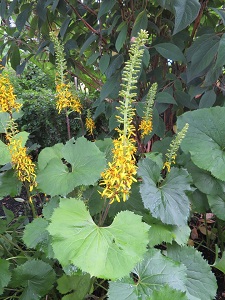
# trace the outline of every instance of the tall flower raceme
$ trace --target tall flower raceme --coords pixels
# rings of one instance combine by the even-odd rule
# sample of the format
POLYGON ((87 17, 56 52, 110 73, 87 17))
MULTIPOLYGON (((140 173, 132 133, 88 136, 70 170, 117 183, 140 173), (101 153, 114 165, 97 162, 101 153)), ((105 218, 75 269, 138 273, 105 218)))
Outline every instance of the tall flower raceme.
POLYGON ((141 62, 144 50, 144 45, 147 41, 148 35, 147 31, 141 30, 137 38, 134 39, 129 52, 131 58, 125 63, 125 67, 123 72, 120 96, 124 97, 120 102, 120 106, 118 109, 119 114, 117 117, 118 121, 121 125, 121 128, 115 129, 119 132, 119 137, 113 141, 114 147, 112 151, 113 155, 112 162, 108 162, 108 167, 102 174, 102 180, 100 185, 104 186, 101 196, 109 199, 111 204, 115 201, 121 202, 121 198, 125 202, 129 197, 132 184, 137 181, 135 178, 137 171, 136 161, 134 156, 136 151, 135 140, 134 138, 135 134, 135 128, 132 123, 135 112, 132 106, 135 98, 137 95, 135 91, 137 82, 138 74, 140 70, 141 62))
POLYGON ((93 135, 93 130, 94 130, 96 126, 95 127, 95 123, 92 117, 90 109, 88 109, 87 112, 87 116, 85 121, 85 125, 88 133, 92 135, 93 135))
POLYGON ((17 176, 20 181, 24 183, 28 183, 30 191, 32 191, 34 187, 37 187, 35 169, 35 165, 32 161, 31 157, 27 154, 27 148, 22 145, 22 140, 15 137, 15 136, 18 132, 17 126, 16 126, 15 122, 11 119, 9 122, 6 132, 6 135, 7 145, 10 153, 12 166, 16 171, 17 176))
POLYGON ((153 108, 155 97, 157 91, 157 87, 158 87, 157 83, 153 83, 146 97, 146 100, 144 108, 144 117, 143 117, 139 126, 139 130, 141 131, 141 137, 143 138, 148 135, 152 132, 153 125, 152 122, 153 108))
POLYGON ((55 78, 56 86, 56 106, 59 113, 64 109, 71 109, 71 110, 76 112, 81 113, 82 106, 80 102, 79 98, 75 91, 73 90, 72 85, 66 82, 66 63, 63 45, 60 42, 56 36, 54 32, 50 32, 50 37, 52 41, 54 44, 56 56, 56 74, 55 78))
POLYGON ((0 112, 6 112, 12 115, 13 110, 18 111, 19 111, 22 105, 16 101, 16 96, 14 92, 14 89, 9 79, 8 75, 4 75, 2 72, 0 75, 0 112))
POLYGON ((170 172, 172 163, 173 164, 175 164, 175 161, 179 147, 187 132, 189 125, 187 122, 184 127, 182 129, 176 136, 174 140, 172 140, 172 141, 169 148, 167 153, 166 154, 166 160, 164 164, 164 169, 167 169, 168 172, 170 172))

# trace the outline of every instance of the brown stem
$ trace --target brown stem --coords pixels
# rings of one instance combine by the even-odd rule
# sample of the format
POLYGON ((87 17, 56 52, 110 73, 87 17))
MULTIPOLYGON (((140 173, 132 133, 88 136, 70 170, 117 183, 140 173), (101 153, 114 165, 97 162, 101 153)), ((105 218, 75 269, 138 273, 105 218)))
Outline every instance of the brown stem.
MULTIPOLYGON (((64 0, 71 8, 78 17, 89 30, 95 34, 99 36, 100 36, 100 32, 94 29, 87 21, 82 18, 82 17, 76 9, 75 7, 70 4, 68 0, 64 0)), ((102 40, 106 45, 107 43, 106 39, 102 37, 102 40)))
POLYGON ((71 138, 71 132, 70 123, 68 111, 66 111, 66 122, 67 126, 68 140, 72 139, 71 138))

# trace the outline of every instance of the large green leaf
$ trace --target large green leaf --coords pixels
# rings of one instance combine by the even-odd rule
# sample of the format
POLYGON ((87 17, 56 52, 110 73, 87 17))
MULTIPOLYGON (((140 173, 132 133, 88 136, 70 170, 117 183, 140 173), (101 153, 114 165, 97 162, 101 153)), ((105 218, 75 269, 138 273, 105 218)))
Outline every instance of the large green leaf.
POLYGON ((138 15, 135 20, 131 34, 131 37, 136 37, 140 31, 142 28, 142 30, 146 30, 148 25, 148 19, 147 12, 146 10, 142 10, 138 15))
POLYGON ((57 158, 61 159, 62 157, 62 152, 63 144, 61 143, 57 144, 56 144, 52 147, 46 147, 42 150, 38 156, 38 166, 40 170, 44 169, 48 163, 52 158, 57 158))
POLYGON ((180 61, 185 62, 186 59, 185 58, 181 50, 175 45, 171 43, 163 43, 155 45, 154 46, 154 47, 161 55, 167 59, 169 59, 175 61, 180 61))
POLYGON ((32 222, 27 225, 26 225, 23 236, 23 240, 28 248, 35 248, 38 244, 43 243, 46 239, 48 235, 46 228, 48 225, 48 223, 45 219, 41 218, 37 218, 32 221, 32 222))
POLYGON ((190 152, 192 161, 200 168, 211 172, 213 176, 221 180, 225 181, 225 141, 224 137, 225 133, 225 123, 224 119, 225 107, 214 107, 212 108, 207 108, 190 112, 184 114, 178 118, 178 131, 187 123, 189 124, 189 128, 185 137, 181 144, 181 148, 186 152, 190 152))
POLYGON ((197 250, 191 247, 185 246, 181 247, 177 246, 169 246, 168 251, 168 256, 173 259, 185 265, 187 269, 187 276, 186 289, 187 295, 189 300, 195 300, 199 299, 204 300, 212 300, 216 296, 217 286, 216 279, 210 268, 208 264, 197 250))
POLYGON ((4 143, 0 140, 0 154, 1 152, 0 161, 0 165, 4 165, 9 162, 10 162, 11 159, 9 150, 6 144, 4 143))
POLYGON ((76 199, 71 198, 69 199, 61 199, 59 208, 56 208, 51 218, 51 223, 48 228, 48 230, 53 239, 52 245, 56 257, 63 266, 73 264, 94 276, 111 279, 117 279, 127 275, 141 258, 146 251, 146 246, 148 242, 148 232, 149 226, 141 221, 141 217, 128 211, 119 213, 115 218, 112 224, 108 227, 98 227, 93 221, 83 202, 76 199))
POLYGON ((11 274, 9 270, 9 262, 5 260, 0 258, 0 271, 1 269, 0 276, 0 296, 3 292, 4 288, 9 282, 11 278, 11 274))
POLYGON ((198 14, 200 8, 200 4, 198 0, 175 0, 172 2, 175 13, 175 24, 173 34, 175 34, 187 27, 188 25, 194 21, 198 14))
POLYGON ((22 184, 15 175, 14 169, 13 171, 12 169, 5 172, 0 173, 0 197, 5 197, 6 195, 15 196, 21 193, 20 192, 20 191, 22 184))
POLYGON ((207 195, 208 202, 211 209, 214 214, 216 214, 216 216, 222 220, 225 220, 225 196, 224 191, 217 195, 207 195))
POLYGON ((13 270, 12 276, 12 280, 11 282, 13 287, 22 287, 23 291, 20 297, 21 300, 37 300, 49 292, 47 291, 51 290, 51 289, 55 280, 55 273, 50 265, 40 260, 36 260, 32 259, 19 266, 13 270))
POLYGON ((105 155, 98 148, 93 142, 88 141, 83 137, 76 140, 72 139, 65 144, 62 148, 61 144, 48 149, 44 149, 39 162, 42 169, 37 173, 37 181, 41 190, 46 193, 52 196, 59 195, 66 195, 76 187, 82 185, 90 185, 95 183, 100 177, 101 172, 104 170, 106 163, 105 155), (60 157, 63 157, 71 166, 71 171, 62 161, 60 157), (53 158, 49 161, 47 160, 53 158))
POLYGON ((163 223, 175 225, 186 225, 187 219, 189 215, 189 201, 186 192, 191 190, 191 185, 190 187, 191 180, 189 175, 187 171, 183 169, 172 168, 170 173, 168 173, 166 178, 162 181, 160 181, 160 170, 158 166, 152 161, 147 158, 143 160, 139 163, 138 175, 142 177, 143 182, 140 187, 140 191, 145 208, 149 209, 153 217, 160 219, 163 223))
POLYGON ((169 259, 161 254, 159 250, 154 249, 150 249, 146 254, 143 260, 133 269, 134 279, 127 277, 123 279, 115 282, 110 282, 108 296, 109 294, 109 300, 127 300, 129 299, 136 300, 140 299, 145 300, 150 299, 149 297, 155 290, 159 290, 166 285, 170 286, 170 287, 181 291, 185 291, 186 271, 186 267, 176 262, 169 259))
POLYGON ((188 299, 185 292, 183 292, 173 289, 168 286, 164 286, 163 288, 159 290, 155 290, 149 299, 150 300, 188 300, 188 299))
POLYGON ((79 275, 75 275, 69 276, 64 274, 64 275, 57 280, 58 286, 57 288, 61 294, 68 294, 61 299, 64 300, 70 300, 68 299, 75 300, 83 300, 90 290, 90 276, 89 274, 79 275))
POLYGON ((149 247, 153 247, 164 242, 169 243, 173 243, 171 242, 176 241, 179 245, 183 245, 186 244, 190 235, 190 229, 188 225, 182 226, 168 225, 161 222, 161 221, 154 218, 150 216, 147 216, 143 219, 151 226, 149 230, 149 247))

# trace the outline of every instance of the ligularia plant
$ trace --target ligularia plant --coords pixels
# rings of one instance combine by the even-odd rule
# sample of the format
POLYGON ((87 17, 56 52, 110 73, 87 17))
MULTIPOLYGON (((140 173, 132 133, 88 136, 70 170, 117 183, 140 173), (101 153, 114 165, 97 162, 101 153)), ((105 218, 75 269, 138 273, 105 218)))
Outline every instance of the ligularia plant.
POLYGON ((116 129, 119 134, 119 137, 113 141, 114 146, 113 151, 113 161, 108 163, 108 169, 103 172, 101 185, 103 185, 104 189, 100 196, 110 199, 110 205, 115 201, 121 202, 121 198, 125 202, 129 197, 132 183, 137 181, 135 178, 137 171, 136 161, 134 155, 137 149, 136 150, 134 135, 135 137, 135 128, 132 122, 135 114, 135 111, 132 105, 137 95, 135 91, 137 82, 138 74, 140 70, 142 56, 144 51, 144 45, 147 41, 148 35, 147 31, 141 30, 137 38, 135 38, 129 52, 130 54, 130 59, 126 62, 123 74, 120 95, 124 98, 120 102, 120 106, 118 109, 119 114, 117 118, 122 128, 118 127, 116 129))

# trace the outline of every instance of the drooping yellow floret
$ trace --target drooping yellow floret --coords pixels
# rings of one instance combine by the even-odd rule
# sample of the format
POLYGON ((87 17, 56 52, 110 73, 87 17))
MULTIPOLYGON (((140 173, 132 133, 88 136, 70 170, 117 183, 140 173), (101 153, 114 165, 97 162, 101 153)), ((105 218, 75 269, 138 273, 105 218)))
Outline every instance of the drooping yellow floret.
POLYGON ((152 132, 152 118, 148 119, 142 119, 140 124, 139 126, 139 130, 141 130, 142 134, 141 132, 142 137, 146 136, 152 132))
POLYGON ((0 112, 7 112, 11 114, 13 110, 19 111, 22 105, 16 102, 16 96, 14 93, 14 89, 7 75, 0 74, 0 112))
POLYGON ((106 197, 110 200, 110 204, 116 201, 120 202, 120 200, 126 201, 129 196, 132 183, 137 181, 134 176, 136 175, 137 171, 137 167, 135 163, 134 153, 136 152, 136 148, 132 142, 127 138, 121 135, 119 138, 113 141, 114 145, 113 154, 113 161, 110 163, 108 163, 108 169, 101 174, 102 178, 102 182, 99 184, 106 186, 101 194, 102 197, 106 197))
POLYGON ((72 94, 71 89, 69 84, 61 83, 56 86, 56 107, 60 113, 62 109, 68 108, 71 109, 76 112, 81 113, 82 106, 79 99, 77 95, 72 94))
POLYGON ((90 117, 87 117, 85 121, 85 125, 87 130, 89 133, 89 134, 93 135, 93 131, 95 128, 95 124, 94 120, 90 117))
POLYGON ((23 148, 21 139, 15 139, 11 138, 9 143, 8 146, 11 157, 12 166, 16 171, 18 178, 21 182, 28 182, 30 187, 30 191, 32 191, 35 186, 37 185, 36 182, 35 165, 32 161, 30 157, 30 156, 27 155, 27 151, 26 147, 24 147, 23 148))

